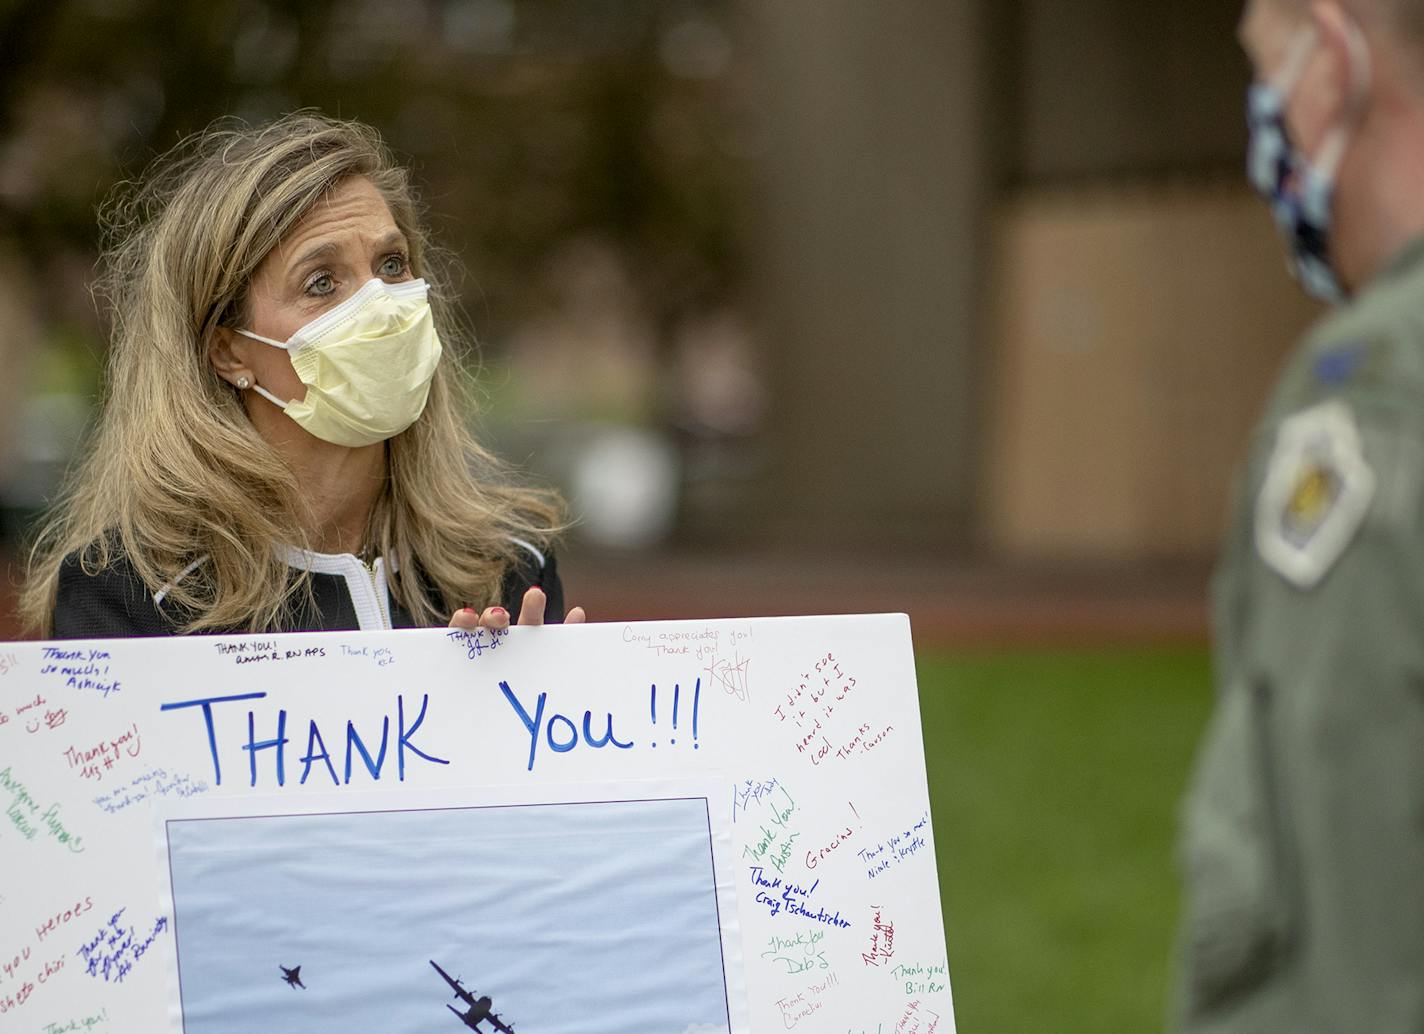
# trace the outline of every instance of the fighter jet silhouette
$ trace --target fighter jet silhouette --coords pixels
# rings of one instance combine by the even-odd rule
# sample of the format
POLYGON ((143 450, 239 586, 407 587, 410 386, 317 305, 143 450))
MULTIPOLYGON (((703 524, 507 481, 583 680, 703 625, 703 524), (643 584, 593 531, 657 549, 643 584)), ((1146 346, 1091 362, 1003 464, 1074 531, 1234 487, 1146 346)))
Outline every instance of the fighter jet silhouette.
POLYGON ((481 1031, 480 1022, 487 1022, 491 1024, 494 1031, 500 1034, 515 1034, 513 1027, 504 1023, 499 1016, 491 1011, 492 999, 487 995, 476 998, 474 994, 464 988, 460 979, 453 978, 431 959, 430 964, 445 980, 455 992, 455 996, 469 1007, 464 1013, 447 1003, 447 1008, 463 1021, 465 1026, 476 1032, 481 1031))
POLYGON ((301 965, 290 969, 279 964, 279 967, 282 971, 284 981, 293 988, 299 988, 306 989, 300 978, 301 965))

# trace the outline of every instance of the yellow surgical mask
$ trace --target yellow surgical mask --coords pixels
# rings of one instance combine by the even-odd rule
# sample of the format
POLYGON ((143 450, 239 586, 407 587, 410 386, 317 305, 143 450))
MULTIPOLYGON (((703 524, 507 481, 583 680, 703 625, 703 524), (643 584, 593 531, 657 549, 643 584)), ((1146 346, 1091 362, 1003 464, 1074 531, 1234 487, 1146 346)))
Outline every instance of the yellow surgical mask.
POLYGON ((285 343, 242 329, 237 333, 288 351, 295 373, 307 388, 303 400, 282 401, 256 383, 252 388, 314 436, 341 446, 358 447, 387 440, 412 425, 423 411, 442 350, 428 299, 428 284, 422 279, 391 284, 373 278, 346 300, 297 330, 285 343))

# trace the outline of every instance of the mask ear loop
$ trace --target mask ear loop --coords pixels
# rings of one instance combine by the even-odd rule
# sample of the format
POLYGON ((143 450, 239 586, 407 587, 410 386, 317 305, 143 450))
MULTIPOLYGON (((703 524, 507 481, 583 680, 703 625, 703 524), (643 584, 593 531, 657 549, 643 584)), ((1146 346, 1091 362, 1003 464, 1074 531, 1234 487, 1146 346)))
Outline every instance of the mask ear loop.
MULTIPOLYGON (((1286 60, 1277 75, 1269 81, 1279 98, 1282 108, 1305 72, 1308 62, 1318 42, 1318 30, 1312 23, 1299 29, 1289 48, 1286 60)), ((1358 111, 1371 81, 1371 70, 1368 45, 1358 25, 1352 20, 1346 20, 1345 25, 1350 68, 1350 96, 1348 102, 1352 115, 1358 111)), ((1316 175, 1327 181, 1333 181, 1343 159, 1349 138, 1349 125, 1337 125, 1328 131, 1316 157, 1309 162, 1316 175)))
MULTIPOLYGON (((279 399, 257 383, 254 378, 251 389, 280 409, 285 411, 291 403, 279 399)), ((287 343, 274 340, 257 334, 248 330, 236 329, 236 333, 290 352, 290 347, 287 343)))
POLYGON ((255 382, 251 385, 251 389, 280 409, 285 411, 291 403, 279 399, 260 385, 255 382))
POLYGON ((242 335, 258 341, 285 350, 290 351, 290 347, 288 343, 271 339, 247 330, 241 329, 235 329, 235 332, 242 335))

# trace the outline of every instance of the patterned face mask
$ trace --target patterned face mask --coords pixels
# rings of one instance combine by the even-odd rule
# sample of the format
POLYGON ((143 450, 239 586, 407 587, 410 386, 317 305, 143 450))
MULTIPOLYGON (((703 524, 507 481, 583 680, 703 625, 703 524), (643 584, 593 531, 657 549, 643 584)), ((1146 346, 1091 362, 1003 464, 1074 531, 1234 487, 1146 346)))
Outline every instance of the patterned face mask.
MULTIPOLYGON (((1330 260, 1330 237, 1335 181, 1348 141, 1348 129, 1342 124, 1328 130, 1314 163, 1301 154, 1290 141, 1284 118, 1285 108, 1317 43, 1315 28, 1306 25, 1296 36, 1281 72, 1270 81, 1253 83, 1248 92, 1248 178, 1258 193, 1271 207, 1278 227, 1289 249, 1289 266, 1306 293, 1332 305, 1346 296, 1330 260)), ((1351 33, 1352 72, 1368 65, 1362 42, 1351 33)), ((1363 92, 1363 80, 1355 74, 1356 97, 1363 92)))

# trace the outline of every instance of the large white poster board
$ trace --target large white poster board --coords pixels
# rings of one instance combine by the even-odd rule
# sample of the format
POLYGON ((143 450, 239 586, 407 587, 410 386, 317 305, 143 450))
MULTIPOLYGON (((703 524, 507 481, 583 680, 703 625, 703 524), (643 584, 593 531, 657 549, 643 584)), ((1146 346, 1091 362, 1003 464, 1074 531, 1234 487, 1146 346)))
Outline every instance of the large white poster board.
POLYGON ((897 615, 521 628, 497 635, 439 630, 0 645, 0 1030, 22 1034, 221 1034, 240 1031, 517 1031, 521 1034, 709 1034, 747 1030, 919 1034, 954 1031, 908 619, 897 615))

